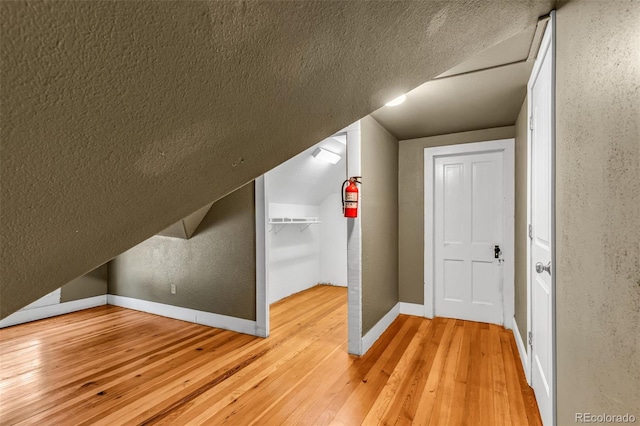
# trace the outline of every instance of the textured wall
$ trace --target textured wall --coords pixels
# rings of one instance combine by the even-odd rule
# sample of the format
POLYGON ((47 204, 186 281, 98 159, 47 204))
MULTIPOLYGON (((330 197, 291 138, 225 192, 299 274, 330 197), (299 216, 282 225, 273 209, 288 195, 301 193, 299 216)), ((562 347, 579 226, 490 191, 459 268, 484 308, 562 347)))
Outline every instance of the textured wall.
POLYGON ((418 304, 424 304, 424 148, 431 147, 509 138, 514 137, 515 131, 513 126, 505 127, 400 141, 399 146, 399 277, 400 301, 418 304))
POLYGON ((370 116, 361 119, 361 150, 362 184, 361 188, 362 246, 362 332, 363 336, 398 303, 398 141, 370 116))
POLYGON ((556 272, 558 424, 574 424, 574 412, 621 414, 629 412, 640 418, 640 6, 637 1, 584 1, 564 3, 557 12, 556 167, 557 204, 556 209, 556 272))
POLYGON ((73 280, 70 282, 62 286, 61 293, 60 302, 66 302, 103 295, 107 295, 108 284, 107 275, 108 266, 105 264, 86 274, 73 280))
POLYGON ((256 319, 256 284, 254 186, 253 182, 215 202, 190 240, 159 236, 152 237, 114 259, 109 265, 109 294, 129 297, 226 315, 252 320, 256 319), (175 295, 170 294, 171 283, 178 287, 175 295))
POLYGON ((515 240, 514 291, 515 301, 514 305, 515 319, 523 342, 527 342, 526 336, 527 330, 527 249, 528 242, 527 199, 527 119, 527 99, 525 98, 515 125, 515 206, 514 233, 515 240))
POLYGON ((1 289, 0 313, 2 317, 114 257, 381 106, 387 100, 418 85, 476 53, 524 29, 549 10, 553 0, 416 2, 290 2, 152 1, 124 1, 0 2, 1 153, 1 289))

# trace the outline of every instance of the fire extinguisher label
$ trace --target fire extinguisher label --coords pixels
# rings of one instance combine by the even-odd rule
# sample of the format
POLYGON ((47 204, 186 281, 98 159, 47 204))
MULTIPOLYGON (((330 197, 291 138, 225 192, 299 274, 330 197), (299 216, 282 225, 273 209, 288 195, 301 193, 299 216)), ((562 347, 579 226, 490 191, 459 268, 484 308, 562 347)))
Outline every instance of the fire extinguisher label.
POLYGON ((358 198, 358 194, 355 192, 347 192, 345 196, 345 201, 350 201, 357 202, 358 198))
POLYGON ((357 202, 345 202, 345 208, 348 209, 356 209, 357 207, 357 202))

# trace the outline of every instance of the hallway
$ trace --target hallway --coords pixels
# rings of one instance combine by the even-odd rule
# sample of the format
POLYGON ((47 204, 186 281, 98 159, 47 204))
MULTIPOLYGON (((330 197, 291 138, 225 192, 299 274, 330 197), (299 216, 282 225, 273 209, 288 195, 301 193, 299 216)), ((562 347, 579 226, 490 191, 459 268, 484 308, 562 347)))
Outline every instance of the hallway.
POLYGON ((344 287, 318 286, 271 305, 271 338, 263 339, 112 306, 105 306, 0 330, 0 424, 78 425, 85 424, 261 424, 437 424, 540 424, 535 399, 525 380, 511 332, 492 325, 440 318, 432 320, 401 315, 362 359, 347 355, 347 293, 344 287))

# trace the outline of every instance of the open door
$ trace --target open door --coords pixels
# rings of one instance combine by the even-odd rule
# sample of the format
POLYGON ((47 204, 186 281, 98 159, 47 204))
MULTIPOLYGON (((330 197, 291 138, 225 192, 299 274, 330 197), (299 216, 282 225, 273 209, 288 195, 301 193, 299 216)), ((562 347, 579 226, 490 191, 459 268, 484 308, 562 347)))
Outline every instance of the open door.
POLYGON ((555 136, 554 125, 555 121, 554 98, 555 89, 554 80, 554 13, 547 26, 528 86, 529 118, 529 209, 528 284, 529 289, 528 298, 529 309, 528 334, 528 345, 531 385, 534 390, 544 425, 554 425, 555 411, 554 314, 554 244, 555 240, 554 217, 554 160, 555 136))

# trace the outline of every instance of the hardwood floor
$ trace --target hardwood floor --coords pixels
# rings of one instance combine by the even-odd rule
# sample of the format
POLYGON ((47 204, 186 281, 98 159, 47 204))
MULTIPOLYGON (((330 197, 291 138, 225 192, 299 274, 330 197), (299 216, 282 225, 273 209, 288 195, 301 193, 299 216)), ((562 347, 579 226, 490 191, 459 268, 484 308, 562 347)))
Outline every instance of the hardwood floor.
POLYGON ((401 315, 363 358, 347 355, 347 321, 346 288, 319 286, 274 304, 271 310, 271 338, 262 339, 116 307, 106 306, 0 330, 0 424, 75 425, 99 424, 180 425, 195 424, 270 425, 325 424, 350 425, 369 424, 496 425, 539 425, 540 421, 532 390, 527 386, 511 332, 497 326, 444 318, 428 319, 401 315))

